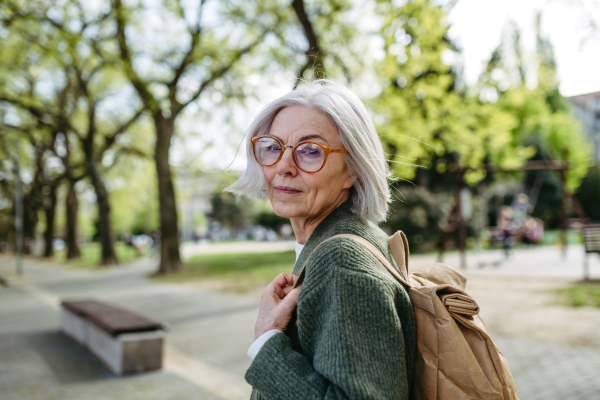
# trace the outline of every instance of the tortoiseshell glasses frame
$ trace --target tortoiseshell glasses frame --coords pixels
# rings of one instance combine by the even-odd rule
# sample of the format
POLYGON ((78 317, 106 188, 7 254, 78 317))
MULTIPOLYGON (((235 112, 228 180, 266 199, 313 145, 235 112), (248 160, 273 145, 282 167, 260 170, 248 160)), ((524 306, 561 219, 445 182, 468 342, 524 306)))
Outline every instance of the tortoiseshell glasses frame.
POLYGON ((329 154, 336 153, 349 154, 348 150, 331 148, 322 144, 310 141, 304 141, 300 142, 294 146, 290 145, 284 145, 278 138, 271 136, 258 136, 250 139, 253 147, 253 152, 255 159, 261 166, 270 167, 275 165, 280 161, 284 154, 285 148, 291 148, 293 159, 297 167, 304 172, 309 173, 315 173, 321 171, 327 160, 329 154), (257 148, 261 143, 266 144, 279 144, 279 150, 272 150, 270 160, 264 162, 266 158, 259 147, 257 155, 257 148), (317 151, 317 153, 310 154, 306 153, 296 153, 299 148, 303 151, 317 151), (309 167, 311 163, 316 169, 311 171, 309 167), (310 145, 317 146, 322 152, 320 154, 318 149, 314 147, 309 147, 310 145), (311 156, 314 160, 308 160, 311 156), (304 161, 302 157, 308 158, 304 161), (277 156, 277 151, 280 153, 277 156))

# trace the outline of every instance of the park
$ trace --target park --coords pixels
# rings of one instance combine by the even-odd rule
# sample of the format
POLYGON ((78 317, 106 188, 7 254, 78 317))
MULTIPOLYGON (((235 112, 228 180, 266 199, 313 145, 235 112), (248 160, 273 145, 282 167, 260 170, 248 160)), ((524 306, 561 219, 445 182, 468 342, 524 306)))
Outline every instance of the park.
MULTIPOLYGON (((592 2, 571 7, 561 2, 530 1, 520 12, 512 5, 490 0, 488 12, 471 0, 335 1, 97 0, 29 1, 8 0, 0 4, 0 348, 0 399, 246 399, 253 392, 244 375, 253 362, 248 356, 264 288, 279 274, 293 272, 298 245, 291 220, 276 214, 270 201, 237 196, 226 191, 242 174, 248 160, 244 146, 250 122, 271 100, 323 78, 350 88, 366 106, 384 150, 391 198, 386 220, 377 224, 388 236, 403 231, 410 245, 409 271, 417 271, 436 263, 449 264, 467 278, 466 290, 476 301, 488 332, 509 363, 521 399, 600 399, 600 209, 600 82, 581 71, 583 84, 577 87, 558 35, 557 15, 563 15, 572 45, 587 64, 600 43, 600 3, 592 2), (472 62, 466 19, 469 13, 499 24, 493 44, 488 44, 479 62, 472 62)), ((477 24, 482 35, 493 35, 477 24)))

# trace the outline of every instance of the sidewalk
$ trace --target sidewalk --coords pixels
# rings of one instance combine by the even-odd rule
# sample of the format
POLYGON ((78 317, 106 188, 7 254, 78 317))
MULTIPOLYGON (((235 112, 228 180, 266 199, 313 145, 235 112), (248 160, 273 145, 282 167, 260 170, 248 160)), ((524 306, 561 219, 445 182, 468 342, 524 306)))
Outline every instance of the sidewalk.
MULTIPOLYGON (((145 276, 156 268, 149 260, 141 260, 131 265, 101 271, 77 270, 26 259, 24 264, 25 276, 21 279, 14 276, 14 259, 0 256, 0 276, 7 278, 11 284, 8 288, 0 288, 0 399, 25 399, 224 399, 249 398, 250 388, 242 378, 250 362, 245 353, 253 338, 253 328, 259 305, 257 300, 234 295, 210 292, 147 280, 145 276), (116 378, 87 352, 58 331, 58 303, 60 299, 75 299, 80 298, 101 299, 170 324, 167 340, 165 367, 162 371, 132 377, 116 378)), ((505 336, 492 336, 509 361, 522 399, 600 399, 600 380, 596 375, 600 368, 600 350, 571 347, 505 336)), ((468 276, 480 279, 512 278, 573 280, 581 278, 582 264, 581 249, 571 246, 566 262, 561 260, 559 249, 551 248, 517 250, 512 260, 495 267, 493 263, 501 258, 501 252, 485 252, 468 255, 468 276)), ((419 268, 435 260, 435 255, 411 257, 411 268, 419 268)), ((592 276, 600 277, 600 259, 590 256, 592 276)), ((444 261, 457 266, 458 254, 452 253, 444 261)))
POLYGON ((25 278, 19 279, 12 275, 14 265, 12 259, 0 258, 0 275, 8 278, 12 285, 0 289, 0 399, 165 399, 248 399, 251 389, 242 376, 251 362, 245 354, 253 338, 253 328, 258 309, 258 301, 225 294, 204 292, 147 280, 145 276, 155 269, 147 259, 130 266, 101 271, 75 270, 28 260, 24 262, 25 278), (100 299, 161 321, 169 322, 167 336, 163 371, 117 379, 99 362, 86 351, 59 332, 58 302, 62 299, 80 299, 84 298, 100 299))

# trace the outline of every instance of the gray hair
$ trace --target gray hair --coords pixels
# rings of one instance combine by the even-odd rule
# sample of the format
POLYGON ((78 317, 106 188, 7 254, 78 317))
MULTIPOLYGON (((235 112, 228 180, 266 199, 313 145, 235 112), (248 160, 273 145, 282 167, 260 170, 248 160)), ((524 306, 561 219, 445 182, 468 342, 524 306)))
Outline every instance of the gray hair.
POLYGON ((352 211, 363 220, 370 220, 377 223, 384 221, 387 217, 391 195, 388 181, 391 177, 380 139, 376 131, 369 114, 361 100, 347 88, 330 80, 322 79, 301 86, 267 105, 255 118, 248 130, 246 139, 247 167, 241 177, 224 190, 237 195, 264 199, 268 198, 262 167, 254 160, 251 137, 268 134, 274 119, 279 111, 286 107, 293 106, 311 107, 320 110, 330 117, 336 127, 344 147, 349 153, 346 157, 346 166, 350 175, 355 181, 352 192, 352 211))

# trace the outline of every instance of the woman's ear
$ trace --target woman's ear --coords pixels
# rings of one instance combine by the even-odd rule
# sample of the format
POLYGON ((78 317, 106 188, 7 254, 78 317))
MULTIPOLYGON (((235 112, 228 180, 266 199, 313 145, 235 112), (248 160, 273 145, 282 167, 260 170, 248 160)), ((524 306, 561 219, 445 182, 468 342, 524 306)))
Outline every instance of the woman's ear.
POLYGON ((358 179, 358 177, 352 177, 348 172, 348 174, 344 182, 343 187, 345 189, 350 189, 355 183, 358 179))

